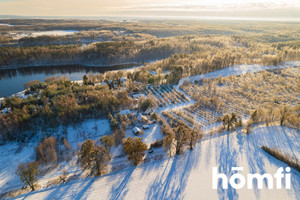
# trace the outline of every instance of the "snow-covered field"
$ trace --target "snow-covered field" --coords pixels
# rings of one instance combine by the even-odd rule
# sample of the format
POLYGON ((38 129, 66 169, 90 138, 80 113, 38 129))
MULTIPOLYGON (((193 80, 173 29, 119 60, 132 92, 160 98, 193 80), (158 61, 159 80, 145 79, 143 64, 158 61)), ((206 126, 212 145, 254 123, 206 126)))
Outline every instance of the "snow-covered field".
POLYGON ((226 190, 220 189, 216 190, 212 189, 212 167, 218 167, 219 173, 224 173, 232 176, 231 167, 239 166, 244 168, 243 175, 250 173, 267 173, 274 174, 279 167, 286 167, 286 165, 270 156, 260 149, 260 145, 266 145, 270 147, 276 147, 283 151, 295 156, 299 158, 300 152, 299 131, 284 127, 274 126, 272 127, 256 127, 253 132, 249 135, 244 134, 239 131, 232 133, 227 133, 218 137, 207 139, 197 144, 193 151, 187 150, 184 155, 174 157, 142 165, 138 167, 130 167, 116 173, 110 174, 97 178, 89 178, 77 180, 54 187, 33 192, 18 197, 15 199, 281 199, 299 199, 300 187, 300 173, 292 169, 291 174, 291 189, 266 189, 266 184, 262 190, 254 189, 250 190, 246 189, 237 190, 230 187, 226 190))
MULTIPOLYGON (((19 179, 15 173, 18 165, 20 162, 24 163, 30 161, 35 161, 35 153, 34 148, 38 143, 33 141, 27 144, 17 143, 11 143, 4 145, 0 146, 0 194, 3 192, 23 187, 19 179)), ((81 123, 74 126, 69 126, 65 128, 59 127, 55 132, 61 136, 66 136, 69 142, 73 149, 77 149, 77 144, 78 144, 88 139, 98 140, 104 135, 110 133, 110 126, 108 120, 99 119, 97 120, 87 120, 81 123)), ((43 179, 51 178, 61 174, 60 167, 52 173, 45 176, 47 177, 40 177, 43 179)), ((70 163, 60 163, 61 167, 69 171, 74 169, 73 165, 69 167, 70 163)))
POLYGON ((11 143, 4 145, 0 146, 0 193, 14 189, 17 187, 22 187, 22 186, 19 179, 16 175, 15 173, 19 162, 23 162, 23 163, 34 160, 35 158, 34 149, 35 143, 22 144, 16 143, 11 143))
POLYGON ((35 37, 47 35, 48 36, 52 36, 50 35, 57 36, 62 36, 71 35, 78 32, 77 30, 52 30, 50 31, 45 31, 27 32, 26 31, 20 32, 10 32, 9 35, 13 36, 14 39, 20 39, 24 37, 35 37))
MULTIPOLYGON (((90 119, 92 120, 87 120, 75 126, 70 126, 66 129, 68 142, 72 145, 73 148, 76 148, 78 143, 80 143, 88 139, 92 139, 93 140, 99 139, 103 136, 110 133, 110 125, 108 120, 98 119, 99 120, 90 119)), ((63 133, 64 130, 60 129, 61 132, 63 133)))
POLYGON ((192 82, 198 80, 210 78, 216 78, 220 76, 222 77, 226 77, 232 75, 238 75, 260 71, 270 69, 278 69, 287 67, 300 66, 300 61, 287 61, 282 63, 278 66, 267 66, 255 64, 247 65, 237 65, 225 68, 221 70, 214 71, 209 73, 192 76, 188 77, 182 78, 177 86, 178 89, 185 81, 192 82))
POLYGON ((0 26, 14 26, 14 25, 2 23, 0 23, 0 26))
POLYGON ((59 36, 70 35, 75 33, 79 31, 73 30, 54 30, 52 31, 43 31, 35 32, 31 33, 31 36, 35 37, 45 35, 54 35, 59 36))

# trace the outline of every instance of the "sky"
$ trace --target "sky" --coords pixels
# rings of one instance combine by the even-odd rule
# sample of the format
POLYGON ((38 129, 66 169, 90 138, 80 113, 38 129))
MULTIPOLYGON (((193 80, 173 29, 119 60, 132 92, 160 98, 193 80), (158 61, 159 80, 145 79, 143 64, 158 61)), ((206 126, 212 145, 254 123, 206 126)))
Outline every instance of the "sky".
POLYGON ((266 17, 298 17, 300 20, 300 0, 196 0, 198 1, 192 0, 0 0, 0 15, 11 15, 34 16, 134 16, 139 15, 168 16, 242 16, 249 17, 253 16, 266 17))

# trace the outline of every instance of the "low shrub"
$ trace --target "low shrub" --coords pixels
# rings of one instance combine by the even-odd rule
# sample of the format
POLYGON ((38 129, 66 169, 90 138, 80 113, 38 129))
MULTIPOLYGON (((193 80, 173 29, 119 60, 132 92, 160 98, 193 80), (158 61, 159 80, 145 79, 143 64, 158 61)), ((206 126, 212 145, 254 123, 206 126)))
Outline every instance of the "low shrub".
POLYGON ((285 163, 289 166, 295 169, 299 172, 300 172, 300 165, 295 158, 291 157, 290 155, 281 153, 280 151, 274 148, 270 148, 266 146, 263 146, 260 148, 272 156, 281 161, 285 163))
POLYGON ((157 142, 151 143, 150 148, 158 148, 163 146, 163 139, 159 140, 155 141, 157 142))

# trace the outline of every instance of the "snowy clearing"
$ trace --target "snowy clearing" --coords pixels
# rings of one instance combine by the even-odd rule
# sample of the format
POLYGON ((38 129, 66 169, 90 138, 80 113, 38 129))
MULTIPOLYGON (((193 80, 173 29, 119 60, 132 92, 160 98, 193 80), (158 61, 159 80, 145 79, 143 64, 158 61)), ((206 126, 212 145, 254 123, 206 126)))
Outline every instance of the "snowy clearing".
POLYGON ((291 189, 272 190, 266 189, 266 184, 262 190, 250 190, 244 189, 236 190, 230 187, 227 191, 222 189, 212 190, 212 167, 218 167, 219 173, 224 173, 232 176, 231 167, 239 166, 244 168, 243 175, 250 173, 267 173, 274 174, 279 167, 286 167, 286 165, 270 156, 260 149, 260 145, 266 145, 272 147, 276 147, 299 158, 300 152, 300 142, 296 139, 300 134, 298 130, 277 126, 272 127, 256 127, 250 135, 245 135, 239 131, 225 134, 219 137, 215 137, 203 141, 197 144, 193 151, 187 151, 181 156, 177 156, 136 167, 131 167, 117 173, 107 175, 97 178, 89 178, 77 180, 51 188, 33 192, 20 196, 14 199, 258 199, 298 199, 298 195, 300 191, 300 174, 296 171, 292 169, 291 175, 292 177, 291 189))
POLYGON ((31 36, 36 37, 46 35, 54 35, 58 36, 71 35, 79 31, 75 30, 54 30, 52 31, 43 31, 35 32, 31 33, 31 36))
POLYGON ((287 67, 300 66, 300 61, 287 61, 280 64, 282 65, 276 66, 267 66, 255 64, 245 65, 238 65, 225 68, 221 70, 214 71, 209 73, 203 74, 187 77, 181 79, 176 87, 176 89, 180 87, 185 81, 193 82, 196 80, 198 80, 210 78, 216 78, 220 76, 222 77, 226 77, 232 75, 239 75, 249 73, 251 73, 263 70, 272 69, 278 69, 287 67))
MULTIPOLYGON (((18 165, 21 161, 23 163, 35 160, 35 152, 34 148, 39 143, 33 142, 27 144, 15 142, 0 146, 0 152, 1 156, 0 161, 0 193, 22 187, 19 177, 15 173, 18 165)), ((75 151, 77 149, 77 145, 87 139, 99 140, 102 136, 110 132, 110 128, 108 120, 98 119, 100 120, 87 120, 77 125, 73 126, 68 126, 67 128, 59 127, 56 133, 62 136, 66 136, 70 144, 75 151)), ((61 174, 61 169, 64 168, 71 172, 75 169, 81 167, 77 166, 75 167, 69 163, 60 163, 57 169, 43 177, 41 181, 44 179, 48 180, 47 179, 55 177, 61 174)))
POLYGON ((161 125, 158 123, 153 124, 149 125, 149 129, 143 130, 144 133, 141 135, 137 135, 137 136, 133 133, 132 129, 127 129, 125 132, 125 138, 130 137, 139 137, 143 138, 143 142, 146 143, 150 148, 151 143, 153 143, 159 140, 163 139, 163 135, 161 133, 161 125))
MULTIPOLYGON (((110 133, 110 126, 109 121, 105 119, 100 119, 96 120, 94 119, 90 119, 92 120, 87 120, 75 126, 70 126, 66 129, 68 138, 67 138, 69 143, 71 144, 73 148, 76 148, 78 143, 80 143, 88 139, 93 139, 91 140, 99 139, 103 136, 110 133)), ((63 132, 62 128, 61 131, 63 132)))

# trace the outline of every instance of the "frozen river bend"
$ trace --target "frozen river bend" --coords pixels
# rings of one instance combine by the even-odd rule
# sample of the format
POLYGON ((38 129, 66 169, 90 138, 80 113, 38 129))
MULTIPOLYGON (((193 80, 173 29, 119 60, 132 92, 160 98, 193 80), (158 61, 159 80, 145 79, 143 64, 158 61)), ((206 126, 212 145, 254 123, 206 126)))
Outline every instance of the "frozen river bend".
POLYGON ((227 174, 230 178, 232 174, 231 167, 244 167, 242 174, 246 176, 247 173, 267 173, 274 174, 279 167, 287 167, 287 165, 268 155, 259 148, 263 145, 271 147, 276 147, 282 151, 298 158, 300 154, 299 131, 281 126, 272 126, 270 127, 256 127, 250 135, 247 135, 238 131, 231 133, 226 133, 218 137, 214 137, 203 141, 197 144, 193 151, 187 151, 181 156, 177 156, 136 167, 131 167, 116 173, 97 178, 90 178, 73 181, 59 186, 42 190, 19 196, 17 199, 297 199, 300 192, 300 174, 296 170, 292 169, 291 174, 291 189, 267 189, 265 184, 263 190, 253 189, 249 190, 245 188, 236 190, 230 187, 228 190, 218 189, 216 190, 212 189, 212 168, 217 166, 219 173, 227 174))

